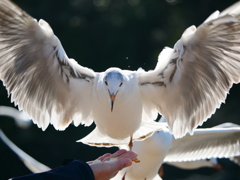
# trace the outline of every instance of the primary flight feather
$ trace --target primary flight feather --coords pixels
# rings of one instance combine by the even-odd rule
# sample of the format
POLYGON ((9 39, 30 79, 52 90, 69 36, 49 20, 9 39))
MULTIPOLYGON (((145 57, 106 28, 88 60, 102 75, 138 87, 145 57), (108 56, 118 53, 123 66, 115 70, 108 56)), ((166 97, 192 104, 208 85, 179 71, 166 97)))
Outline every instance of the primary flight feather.
POLYGON ((146 72, 141 69, 134 71, 122 70, 118 68, 111 68, 99 73, 78 64, 75 60, 68 58, 59 40, 54 34, 51 28, 46 21, 42 20, 37 21, 8 0, 0 0, 0 77, 16 105, 29 114, 37 125, 44 130, 51 124, 58 130, 63 130, 73 121, 74 125, 84 124, 88 126, 94 121, 96 125, 96 129, 82 141, 86 143, 94 144, 101 137, 111 144, 126 143, 132 138, 146 137, 153 130, 160 129, 151 121, 156 118, 158 113, 162 114, 167 120, 170 131, 178 138, 184 136, 187 132, 191 132, 210 117, 225 99, 228 92, 232 85, 239 82, 240 72, 240 21, 238 20, 240 12, 240 3, 235 4, 221 13, 215 12, 199 27, 192 26, 185 31, 180 39, 173 48, 166 48, 160 53, 156 69, 146 72))

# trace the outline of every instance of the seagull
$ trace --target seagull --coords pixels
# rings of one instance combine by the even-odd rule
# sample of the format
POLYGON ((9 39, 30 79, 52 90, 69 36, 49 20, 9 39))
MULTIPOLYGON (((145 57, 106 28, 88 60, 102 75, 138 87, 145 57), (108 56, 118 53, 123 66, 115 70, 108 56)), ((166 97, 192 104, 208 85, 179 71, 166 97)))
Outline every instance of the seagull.
POLYGON ((153 132, 163 128, 156 125, 153 120, 160 114, 166 118, 169 129, 175 138, 181 138, 189 132, 193 133, 194 129, 208 119, 225 100, 228 92, 234 83, 239 83, 240 77, 240 63, 239 59, 240 51, 240 21, 238 20, 240 12, 240 2, 235 4, 222 12, 216 11, 198 27, 192 26, 186 29, 173 48, 164 48, 160 54, 155 69, 147 71, 140 68, 136 71, 124 70, 116 67, 112 67, 103 72, 96 72, 79 64, 73 59, 68 57, 60 41, 48 23, 41 19, 39 21, 33 18, 9 0, 0 0, 0 78, 11 97, 11 101, 30 116, 35 124, 44 131, 50 123, 58 130, 65 130, 72 121, 75 126, 83 125, 88 126, 95 122, 96 128, 80 141, 86 144, 100 146, 108 146, 120 144, 127 144, 132 145, 133 140, 141 140, 150 136, 153 132), (144 128, 144 133, 139 130, 144 128))
POLYGON ((24 129, 29 127, 31 124, 31 120, 28 115, 24 112, 23 111, 19 111, 16 109, 11 107, 5 106, 0 106, 0 116, 6 116, 14 119, 17 126, 24 129))
MULTIPOLYGON (((202 160, 214 158, 239 158, 240 154, 240 126, 234 126, 236 127, 218 128, 220 127, 205 128, 201 128, 195 129, 193 135, 188 134, 180 139, 175 139, 173 135, 170 132, 168 128, 164 128, 163 130, 155 132, 152 136, 142 141, 137 141, 133 142, 133 150, 138 154, 138 158, 142 161, 139 163, 135 163, 130 167, 122 170, 111 180, 160 180, 159 169, 164 162, 185 162, 202 160)), ((122 146, 119 148, 124 149, 122 148, 128 149, 128 146, 122 146)))
POLYGON ((47 166, 39 162, 33 158, 23 151, 18 147, 11 141, 8 138, 3 132, 0 128, 0 139, 16 154, 25 165, 28 169, 34 173, 38 173, 50 170, 51 169, 47 166))

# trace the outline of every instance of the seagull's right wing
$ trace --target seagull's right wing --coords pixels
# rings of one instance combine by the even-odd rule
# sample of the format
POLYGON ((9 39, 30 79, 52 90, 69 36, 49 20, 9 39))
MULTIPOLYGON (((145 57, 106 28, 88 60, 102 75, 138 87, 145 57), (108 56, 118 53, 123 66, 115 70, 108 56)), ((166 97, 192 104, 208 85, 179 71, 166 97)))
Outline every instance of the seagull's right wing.
POLYGON ((188 134, 184 137, 180 139, 173 139, 171 148, 170 148, 168 153, 164 160, 166 162, 174 162, 189 161, 193 161, 202 159, 219 158, 228 158, 240 155, 240 127, 236 127, 234 128, 216 128, 196 129, 192 136, 188 134))
POLYGON ((76 61, 68 58, 59 40, 54 34, 50 26, 43 19, 38 22, 31 17, 14 4, 7 0, 0 0, 0 78, 3 82, 16 105, 30 115, 35 123, 45 131, 50 122, 56 129, 63 130, 74 120, 75 125, 82 123, 88 125, 92 124, 90 99, 93 85, 96 74, 91 70, 78 65, 76 61))

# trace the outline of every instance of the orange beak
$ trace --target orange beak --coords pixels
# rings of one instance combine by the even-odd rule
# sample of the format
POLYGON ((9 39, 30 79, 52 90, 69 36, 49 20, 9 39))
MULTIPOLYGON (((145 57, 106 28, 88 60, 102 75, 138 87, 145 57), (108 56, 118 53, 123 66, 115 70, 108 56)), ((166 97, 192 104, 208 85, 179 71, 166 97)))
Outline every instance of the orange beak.
POLYGON ((111 104, 111 113, 113 110, 113 108, 116 95, 114 95, 110 94, 111 104))
POLYGON ((114 102, 117 94, 118 92, 118 91, 114 94, 115 93, 110 93, 110 91, 108 90, 111 101, 111 113, 113 110, 114 102))

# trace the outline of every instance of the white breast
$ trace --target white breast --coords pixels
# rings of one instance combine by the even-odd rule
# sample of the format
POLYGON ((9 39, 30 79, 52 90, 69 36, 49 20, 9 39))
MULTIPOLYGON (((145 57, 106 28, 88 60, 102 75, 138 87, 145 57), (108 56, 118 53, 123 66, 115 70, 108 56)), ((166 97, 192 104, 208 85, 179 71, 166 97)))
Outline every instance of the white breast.
POLYGON ((96 124, 100 132, 107 135, 112 138, 117 139, 124 139, 128 137, 133 135, 133 134, 140 126, 142 118, 142 102, 140 92, 138 88, 137 80, 132 75, 129 81, 125 81, 124 88, 120 89, 115 99, 113 111, 111 112, 109 93, 101 86, 97 84, 93 93, 93 103, 92 107, 93 117, 96 124))

